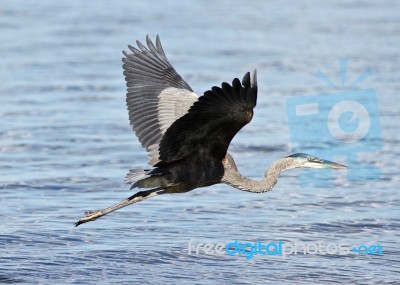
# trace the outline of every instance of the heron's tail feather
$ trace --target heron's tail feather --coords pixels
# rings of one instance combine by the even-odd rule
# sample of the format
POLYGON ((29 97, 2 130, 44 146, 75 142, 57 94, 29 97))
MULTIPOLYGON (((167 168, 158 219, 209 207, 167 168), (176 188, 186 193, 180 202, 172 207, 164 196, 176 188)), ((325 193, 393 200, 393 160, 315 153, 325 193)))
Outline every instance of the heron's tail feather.
POLYGON ((145 178, 149 177, 149 175, 147 173, 151 170, 135 169, 130 169, 125 178, 124 181, 127 184, 133 184, 138 181, 145 178))
POLYGON ((136 187, 143 188, 149 188, 158 187, 162 184, 161 180, 165 180, 161 177, 168 173, 158 168, 154 168, 156 169, 130 169, 124 180, 124 182, 128 184, 132 184, 131 189, 136 187))

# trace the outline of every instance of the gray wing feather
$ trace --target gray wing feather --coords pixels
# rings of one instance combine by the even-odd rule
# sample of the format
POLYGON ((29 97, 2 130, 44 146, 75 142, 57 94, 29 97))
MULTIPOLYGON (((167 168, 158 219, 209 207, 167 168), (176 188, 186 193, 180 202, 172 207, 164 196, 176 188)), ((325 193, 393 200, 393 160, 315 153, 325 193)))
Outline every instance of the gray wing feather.
POLYGON ((191 88, 176 71, 166 57, 158 35, 156 39, 156 46, 147 35, 146 40, 147 47, 137 40, 137 48, 132 46, 128 46, 130 53, 124 51, 123 66, 127 89, 126 101, 129 113, 130 122, 143 147, 148 151, 149 160, 149 164, 153 165, 159 162, 159 154, 158 147, 166 131, 177 119, 186 114, 188 110, 198 98, 191 88))

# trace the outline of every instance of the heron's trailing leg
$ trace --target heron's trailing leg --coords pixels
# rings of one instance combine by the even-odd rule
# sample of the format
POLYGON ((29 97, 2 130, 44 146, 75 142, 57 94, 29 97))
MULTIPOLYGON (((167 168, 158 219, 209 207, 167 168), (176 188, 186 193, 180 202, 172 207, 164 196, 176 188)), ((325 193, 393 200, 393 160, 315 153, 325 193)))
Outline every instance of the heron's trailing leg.
POLYGON ((130 197, 121 201, 120 202, 109 207, 101 210, 86 212, 84 217, 78 220, 75 224, 75 226, 79 226, 81 224, 95 220, 110 213, 119 209, 127 206, 141 201, 145 199, 157 196, 166 193, 166 191, 162 188, 157 188, 153 189, 142 191, 136 193, 130 197))

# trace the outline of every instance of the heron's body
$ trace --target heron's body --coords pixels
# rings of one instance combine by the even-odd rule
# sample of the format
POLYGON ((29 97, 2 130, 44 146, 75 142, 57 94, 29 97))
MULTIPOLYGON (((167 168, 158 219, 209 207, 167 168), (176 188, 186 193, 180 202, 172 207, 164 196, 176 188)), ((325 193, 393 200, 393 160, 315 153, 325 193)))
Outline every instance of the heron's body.
POLYGON ((124 182, 132 184, 132 188, 145 188, 150 190, 140 191, 128 198, 106 209, 90 212, 76 223, 76 225, 91 221, 123 207, 157 195, 168 193, 182 193, 198 188, 220 183, 228 184, 240 190, 261 193, 271 190, 276 183, 280 173, 287 169, 298 167, 320 168, 324 167, 337 168, 344 168, 344 166, 304 154, 295 154, 274 162, 266 172, 261 181, 252 180, 242 176, 239 172, 232 156, 227 152, 230 142, 239 130, 251 121, 257 98, 257 83, 256 72, 246 73, 241 82, 237 77, 230 84, 223 82, 220 87, 213 87, 199 98, 175 70, 166 57, 158 37, 155 46, 147 36, 147 47, 137 42, 139 49, 129 46, 132 53, 124 52, 123 65, 125 78, 127 83, 127 103, 130 122, 139 140, 148 153, 150 169, 131 169, 124 182))
POLYGON ((190 160, 186 159, 169 165, 156 168, 148 171, 134 170, 133 174, 142 174, 140 181, 136 179, 135 175, 128 174, 126 181, 133 184, 134 187, 145 188, 156 188, 161 187, 168 193, 180 193, 189 191, 201 187, 209 186, 215 184, 220 183, 224 173, 224 168, 221 160, 203 158, 199 155, 195 155, 190 160), (132 181, 128 180, 133 176, 132 181))

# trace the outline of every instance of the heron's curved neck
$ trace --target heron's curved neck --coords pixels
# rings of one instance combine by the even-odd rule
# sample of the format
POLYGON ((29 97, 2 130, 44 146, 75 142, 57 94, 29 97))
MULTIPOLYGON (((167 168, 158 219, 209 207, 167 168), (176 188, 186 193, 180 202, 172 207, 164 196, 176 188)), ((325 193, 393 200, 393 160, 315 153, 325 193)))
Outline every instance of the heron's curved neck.
POLYGON ((269 191, 274 187, 277 182, 278 177, 282 172, 286 170, 294 167, 292 158, 284 158, 276 161, 269 167, 265 173, 264 178, 260 181, 250 179, 241 175, 234 164, 230 167, 225 163, 225 173, 223 177, 221 182, 225 183, 234 187, 241 190, 246 191, 252 192, 261 193, 269 191))

